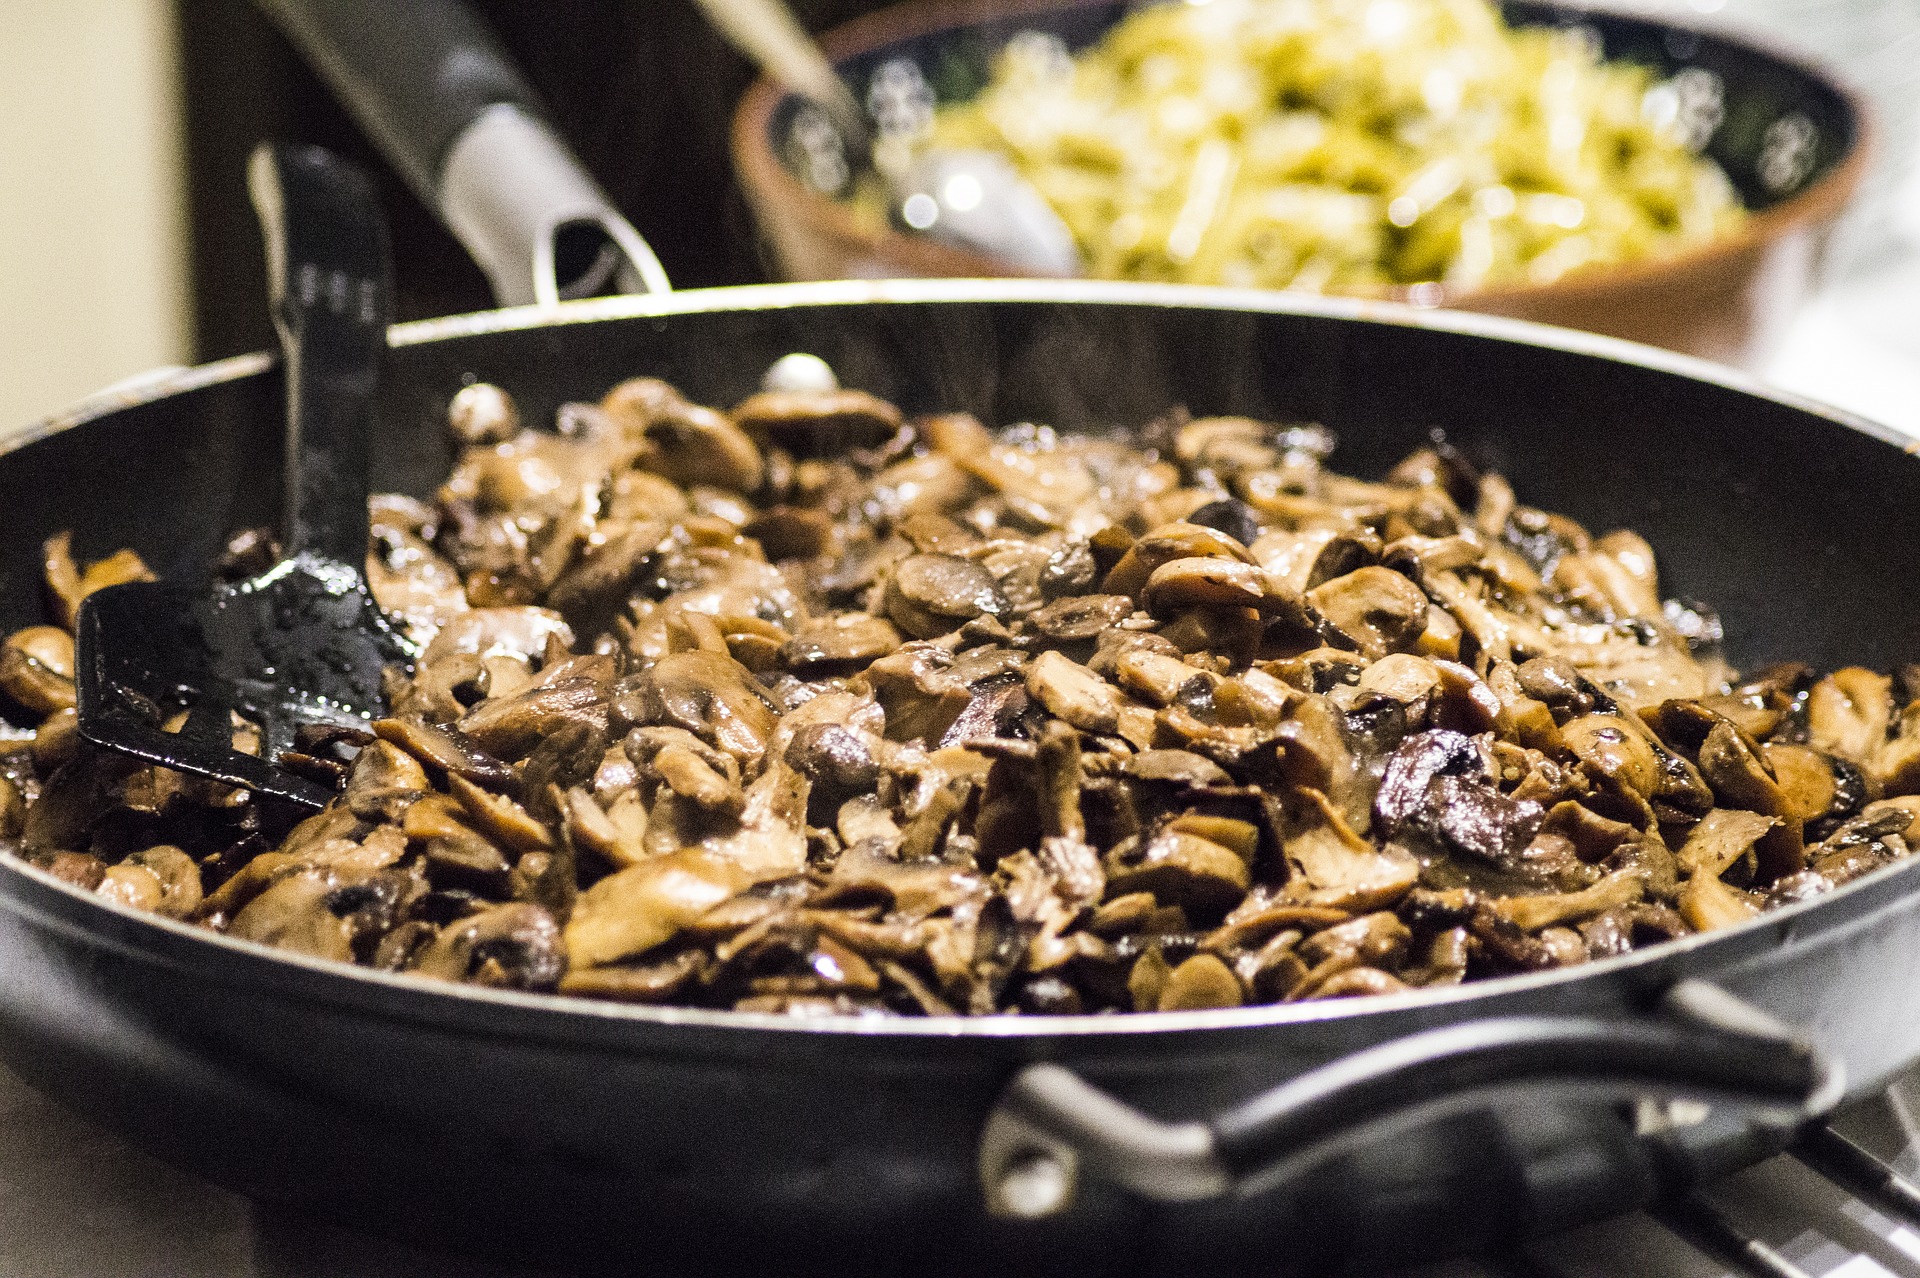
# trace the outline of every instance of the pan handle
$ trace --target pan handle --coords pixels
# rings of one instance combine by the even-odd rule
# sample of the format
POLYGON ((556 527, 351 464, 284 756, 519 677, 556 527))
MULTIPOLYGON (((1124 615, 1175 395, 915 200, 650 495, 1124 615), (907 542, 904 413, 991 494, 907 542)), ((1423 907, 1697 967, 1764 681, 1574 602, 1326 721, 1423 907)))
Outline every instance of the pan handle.
POLYGON ((1414 1034, 1319 1067, 1207 1120, 1168 1123, 1142 1113, 1056 1064, 1035 1064, 1022 1069, 1003 1092, 982 1134, 979 1167, 991 1212, 1033 1219, 1060 1212, 1069 1204, 1079 1175, 1095 1175, 1159 1202, 1187 1202, 1258 1190, 1380 1134, 1488 1104, 1519 1089, 1562 1091, 1588 1102, 1601 1098, 1694 1102, 1742 1108, 1757 1121, 1796 1126, 1829 1111, 1844 1095, 1843 1065, 1751 1005, 1706 982, 1690 980, 1674 986, 1660 1003, 1661 1017, 1627 1021, 1571 1016, 1514 1017, 1469 1022, 1414 1034))
POLYGON ((651 249, 588 175, 549 123, 537 96, 465 0, 258 0, 259 5, 302 52, 418 194, 439 215, 485 272, 501 305, 545 304, 612 291, 667 292, 670 283, 651 249))

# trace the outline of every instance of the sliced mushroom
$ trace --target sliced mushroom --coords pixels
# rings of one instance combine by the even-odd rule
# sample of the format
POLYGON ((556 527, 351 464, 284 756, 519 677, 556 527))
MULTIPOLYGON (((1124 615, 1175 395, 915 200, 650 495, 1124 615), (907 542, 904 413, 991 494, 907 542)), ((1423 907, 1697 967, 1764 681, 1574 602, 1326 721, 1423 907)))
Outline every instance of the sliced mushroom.
POLYGON ((776 722, 777 711, 752 673, 731 658, 701 651, 673 653, 624 685, 616 701, 616 711, 630 722, 679 726, 745 764, 755 763, 765 754, 776 722))
POLYGON ((520 419, 514 400, 508 392, 490 383, 474 382, 461 388, 450 400, 448 412, 448 425, 453 438, 459 443, 472 446, 498 444, 520 433, 520 419))
POLYGON ((973 701, 973 693, 964 682, 950 673, 951 656, 942 649, 912 644, 872 663, 865 674, 883 711, 888 740, 940 742, 973 701))
POLYGON ((1391 844, 1378 848, 1355 833, 1324 794, 1314 789, 1300 790, 1298 810, 1291 813, 1284 844, 1286 858, 1306 889, 1305 903, 1354 910, 1387 908, 1408 892, 1420 878, 1420 863, 1409 853, 1391 844))
POLYGON ((1176 521, 1157 528, 1129 546, 1108 574, 1102 588, 1105 593, 1140 598, 1153 573, 1164 565, 1183 558, 1220 558, 1252 565, 1254 561, 1249 551, 1237 541, 1211 528, 1176 521))
POLYGON ((1748 853, 1761 838, 1777 824, 1776 819, 1756 813, 1731 809, 1713 809, 1695 826, 1676 855, 1680 868, 1687 873, 1719 876, 1748 853))
POLYGON ((1791 806, 1754 742, 1725 720, 1712 729, 1701 746, 1698 760, 1699 770, 1721 804, 1774 817, 1778 823, 1763 836, 1758 846, 1760 882, 1770 881, 1806 867, 1802 822, 1791 813, 1791 806))
POLYGON ((1375 660, 1392 652, 1409 650, 1427 627, 1428 599, 1421 589, 1399 573, 1374 564, 1312 587, 1305 598, 1343 635, 1349 638, 1364 656, 1375 660))
POLYGON ((1072 643, 1093 640, 1110 631, 1133 612, 1133 601, 1126 596, 1082 594, 1059 599, 1040 608, 1028 618, 1028 624, 1041 635, 1060 643, 1072 643))
POLYGON ((601 880, 581 894, 563 934, 570 967, 578 971, 642 953, 666 940, 714 906, 748 886, 752 876, 732 859, 699 849, 688 849, 643 861, 601 880))
POLYGON ((896 564, 885 591, 885 605, 888 617, 906 633, 920 639, 930 639, 953 630, 974 617, 999 615, 1008 606, 991 574, 979 564, 950 555, 915 554, 896 564))
POLYGON ((327 875, 311 871, 289 875, 268 886, 237 912, 227 929, 230 935, 291 951, 344 962, 352 961, 352 935, 349 923, 329 908, 329 899, 337 884, 327 875))
POLYGON ((512 903, 487 909, 445 926, 430 944, 416 956, 409 970, 420 975, 499 988, 548 991, 557 987, 567 965, 559 926, 548 911, 530 903, 512 903))
POLYGON ((28 711, 43 716, 51 715, 75 705, 73 638, 67 631, 51 626, 33 626, 11 633, 0 646, 0 688, 28 711))
POLYGON ((1234 850, 1199 835, 1169 828, 1150 838, 1121 844, 1107 855, 1104 866, 1109 892, 1120 895, 1150 891, 1160 902, 1181 906, 1190 916, 1219 918, 1243 897, 1252 880, 1247 860, 1234 850))
POLYGON ((772 442, 797 457, 836 456, 848 449, 876 447, 898 432, 903 420, 898 408, 866 392, 846 389, 770 390, 756 394, 735 407, 731 417, 742 429, 763 434, 772 442))
POLYGON ((1210 954, 1195 954, 1174 967, 1166 976, 1153 1003, 1158 1011, 1186 1011, 1240 1006, 1245 1000, 1244 993, 1232 970, 1219 958, 1210 954))
POLYGON ((1736 925, 1759 915, 1759 908, 1747 894, 1728 885, 1717 876, 1697 874, 1688 880, 1681 892, 1678 909, 1688 925, 1699 931, 1705 932, 1736 925))
POLYGON ((1118 691, 1086 667, 1055 651, 1048 651, 1040 655, 1027 669, 1025 678, 1028 693, 1056 717, 1084 731, 1110 734, 1117 725, 1123 700, 1118 691))
POLYGON ((1579 891, 1568 893, 1507 897, 1495 902, 1493 908, 1524 931, 1535 932, 1553 925, 1587 918, 1605 911, 1639 902, 1646 890, 1642 877, 1630 870, 1620 870, 1579 891))
POLYGON ((154 580, 154 576, 139 556, 131 550, 122 550, 91 564, 82 573, 72 558, 70 532, 61 532, 47 539, 43 547, 43 565, 45 580, 55 605, 60 625, 69 632, 73 631, 80 603, 88 595, 100 589, 129 582, 154 580))
POLYGON ((658 405, 640 430, 649 447, 639 465, 682 487, 704 484, 741 493, 751 493, 759 487, 765 471, 763 456, 745 432, 715 410, 683 402, 658 405))
POLYGON ((1887 734, 1891 716, 1891 679, 1857 667, 1848 667, 1817 681, 1808 693, 1806 707, 1809 741, 1816 747, 1863 764, 1868 762, 1887 734))

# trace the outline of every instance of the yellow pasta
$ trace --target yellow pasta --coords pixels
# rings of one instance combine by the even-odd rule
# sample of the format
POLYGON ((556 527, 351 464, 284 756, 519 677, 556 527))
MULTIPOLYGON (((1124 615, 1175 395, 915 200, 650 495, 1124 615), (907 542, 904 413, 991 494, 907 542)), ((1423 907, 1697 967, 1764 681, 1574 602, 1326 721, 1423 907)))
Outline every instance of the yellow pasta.
POLYGON ((1510 29, 1486 0, 1189 0, 1140 10, 1072 60, 1045 40, 1016 40, 999 58, 988 86, 973 100, 943 107, 918 144, 1003 150, 1067 220, 1094 276, 1364 293, 1431 280, 1462 288, 1547 281, 1589 266, 1673 254, 1736 228, 1744 213, 1722 170, 1691 151, 1661 111, 1649 68, 1601 60, 1590 38, 1570 29, 1510 29))

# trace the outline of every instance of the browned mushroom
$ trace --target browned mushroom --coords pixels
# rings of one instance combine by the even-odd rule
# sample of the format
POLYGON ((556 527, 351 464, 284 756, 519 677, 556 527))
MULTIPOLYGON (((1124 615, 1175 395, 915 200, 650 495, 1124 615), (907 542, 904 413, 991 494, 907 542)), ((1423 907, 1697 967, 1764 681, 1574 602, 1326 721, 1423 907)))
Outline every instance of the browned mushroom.
MULTIPOLYGON (((1586 963, 1801 902, 1910 855, 1920 839, 1920 670, 1726 669, 1711 608, 1662 598, 1653 550, 1631 532, 1594 537, 1573 520, 1529 507, 1442 442, 1418 450, 1376 483, 1328 470, 1324 429, 1173 412, 1129 440, 946 414, 912 419, 861 391, 778 389, 717 413, 653 378, 634 378, 532 430, 504 389, 475 382, 446 406, 461 461, 432 499, 374 498, 368 572, 377 597, 424 646, 411 674, 388 676, 390 715, 361 730, 304 731, 279 762, 338 789, 334 805, 275 840, 279 817, 248 794, 95 752, 77 734, 70 622, 87 591, 146 574, 130 552, 83 566, 62 537, 44 547, 51 620, 0 643, 0 690, 23 726, 0 729, 0 835, 43 869, 102 897, 285 949, 447 980, 609 999, 803 1015, 1083 1014, 1375 995, 1586 963)), ((270 533, 235 536, 221 571, 244 577, 278 556, 270 533)), ((261 727, 235 719, 236 749, 262 750, 261 727)))

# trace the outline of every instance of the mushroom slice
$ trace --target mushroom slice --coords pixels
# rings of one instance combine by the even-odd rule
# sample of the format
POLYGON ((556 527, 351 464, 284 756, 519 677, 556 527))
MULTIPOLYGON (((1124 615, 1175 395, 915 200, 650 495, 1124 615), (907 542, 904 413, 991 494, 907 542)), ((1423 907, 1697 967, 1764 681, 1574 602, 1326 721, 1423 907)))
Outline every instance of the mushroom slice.
POLYGON ((1182 659, 1146 648, 1132 648, 1122 652, 1112 663, 1114 679, 1123 689, 1140 697, 1156 707, 1167 706, 1183 700, 1207 697, 1218 676, 1202 670, 1182 659))
POLYGON ((495 842, 520 852, 548 851, 553 847, 552 837, 546 827, 531 817, 524 808, 506 797, 489 793, 455 773, 448 776, 449 787, 475 828, 495 842))
POLYGON ((1108 891, 1115 896, 1149 891, 1161 903, 1180 906, 1189 916, 1220 918, 1244 896, 1252 880, 1247 860, 1234 850, 1199 835, 1169 827, 1148 838, 1122 841, 1107 856, 1104 863, 1108 891))
POLYGON ((1189 470, 1205 468, 1227 475, 1269 468, 1279 460, 1276 438, 1280 428, 1273 424, 1246 417, 1229 416, 1196 418, 1180 426, 1174 438, 1174 453, 1177 460, 1189 470))
MULTIPOLYGON (((375 721, 369 726, 380 740, 391 744, 420 762, 451 775, 458 775, 476 783, 498 788, 512 785, 513 775, 502 761, 484 750, 457 728, 432 725, 413 718, 390 718, 375 721)), ((376 754, 369 766, 378 766, 387 777, 403 784, 412 774, 396 763, 389 769, 385 755, 376 754)))
POLYGON ((751 493, 758 489, 765 472, 762 454, 747 434, 716 410, 682 401, 658 406, 640 432, 650 447, 637 463, 644 469, 662 476, 684 489, 703 484, 740 493, 751 493))
POLYGON ((1571 720, 1560 728, 1562 745, 1577 758, 1589 777, 1613 789, 1630 791, 1644 799, 1653 794, 1660 780, 1660 763, 1644 736, 1619 715, 1595 714, 1571 720))
POLYGON ((1759 841, 1757 878, 1763 883, 1807 868, 1802 821, 1791 813, 1791 805, 1754 742, 1727 720, 1716 724, 1699 748, 1698 768, 1720 805, 1749 811, 1776 818, 1778 822, 1759 841))
POLYGON ((1149 613, 1164 617, 1192 607, 1247 607, 1265 609, 1282 594, 1280 587, 1258 566, 1231 559, 1212 557, 1189 557, 1170 560, 1153 570, 1140 592, 1141 604, 1149 613))
POLYGON ((1219 958, 1210 954, 1194 954, 1172 969, 1166 976, 1155 1002, 1156 1011, 1185 1011, 1241 1006, 1245 1001, 1245 992, 1231 969, 1219 958))
POLYGON ((1816 747, 1862 764, 1868 764, 1886 737, 1891 715, 1891 679, 1858 667, 1849 667, 1832 673, 1814 684, 1807 694, 1806 710, 1809 742, 1816 747))
POLYGON ((1138 781, 1192 787, 1230 785, 1231 777, 1213 761, 1192 752, 1174 749, 1151 749, 1134 754, 1121 761, 1120 768, 1125 775, 1138 781))
POLYGON ((484 658, 509 655, 527 661, 537 660, 545 653, 550 638, 558 638, 563 646, 571 648, 575 641, 573 632, 560 613, 541 607, 507 606, 468 609, 447 619, 422 656, 422 662, 430 664, 456 652, 472 653, 484 658))
POLYGON ((1164 565, 1183 558, 1223 558, 1252 566, 1254 562, 1250 552, 1234 539, 1211 528, 1176 521, 1159 527, 1130 545, 1108 574, 1102 588, 1106 594, 1124 595, 1138 600, 1155 571, 1164 565))
POLYGON ((979 564, 952 555, 914 554, 896 564, 884 592, 884 605, 890 619, 906 633, 925 640, 950 632, 974 617, 1000 615, 1008 606, 989 570, 979 564))
POLYGON ((27 710, 42 716, 51 715, 75 705, 75 655, 73 639, 67 631, 51 626, 31 626, 8 635, 0 649, 0 688, 27 710))
POLYGON ((1356 834, 1321 791, 1303 787, 1290 797, 1284 845, 1285 857, 1305 888, 1304 904, 1360 911, 1387 908, 1403 896, 1419 881, 1420 863, 1409 853, 1391 844, 1380 848, 1356 834))
POLYGON ((800 873, 807 866, 806 813, 809 784, 804 776, 781 759, 770 759, 759 777, 746 788, 735 833, 705 838, 700 846, 727 857, 744 869, 756 883, 800 873))
POLYGON ((100 884, 92 890, 100 896, 131 908, 149 911, 158 911, 164 899, 164 892, 159 878, 144 866, 123 863, 105 868, 100 884))
POLYGON ((703 651, 671 653, 642 674, 627 681, 616 701, 616 711, 633 723, 679 726, 747 765, 755 764, 765 753, 778 719, 776 708, 751 672, 731 658, 703 651))
POLYGON ((153 581, 154 575, 137 553, 126 548, 88 566, 83 573, 78 570, 71 553, 71 533, 63 531, 47 539, 43 547, 43 562, 46 582, 64 628, 72 632, 80 604, 87 595, 104 588, 136 581, 153 581))
POLYGON ((1881 743, 1868 760, 1867 770, 1884 795, 1904 795, 1920 792, 1920 701, 1913 701, 1900 712, 1895 735, 1881 743))
POLYGON ((670 1002, 711 966, 711 961, 701 949, 685 949, 653 963, 601 967, 566 973, 559 982, 558 992, 565 995, 651 1005, 670 1002))
POLYGON ((410 970, 417 974, 445 980, 470 982, 488 987, 527 990, 555 990, 567 966, 559 927, 549 910, 528 902, 516 902, 493 907, 446 925, 429 945, 416 956, 410 970))
POLYGON ((733 408, 732 420, 746 431, 759 433, 795 457, 835 457, 852 448, 872 448, 888 441, 901 427, 903 420, 899 408, 875 396, 859 390, 838 389, 830 390, 774 390, 757 393, 733 408))
POLYGON ((1721 875, 1744 855, 1779 822, 1774 818, 1748 811, 1716 808, 1708 813, 1693 829, 1676 855, 1680 868, 1689 874, 1721 875))
POLYGON ((1502 897, 1492 902, 1492 908, 1504 918, 1527 932, 1537 932, 1550 926, 1599 914, 1608 910, 1637 903, 1645 894, 1645 882, 1635 870, 1623 869, 1610 874, 1585 889, 1568 893, 1502 897))
POLYGON ((1370 565, 1314 587, 1306 593, 1307 601, 1366 657, 1375 661, 1391 652, 1409 650, 1426 629, 1429 604, 1424 592, 1400 573, 1377 565, 1370 565))
POLYGON ((1688 924, 1698 931, 1704 932, 1735 925, 1757 916, 1761 910, 1746 893, 1732 887, 1715 875, 1695 874, 1682 889, 1678 905, 1679 912, 1688 924))
POLYGON ((520 432, 520 420, 516 404, 510 393, 492 383, 474 382, 462 387, 449 401, 448 428, 454 439, 465 446, 500 444, 520 432))
POLYGON ((670 938, 715 905, 751 885, 754 876, 734 859, 704 849, 690 848, 656 857, 619 871, 583 891, 563 932, 568 962, 574 970, 587 969, 643 952, 670 938))
POLYGON ((413 754, 386 740, 376 740, 362 747, 355 756, 347 777, 347 795, 350 802, 396 791, 425 792, 429 787, 429 780, 424 769, 413 754))
POLYGON ((1631 533, 1614 533, 1598 542, 1591 551, 1563 556, 1554 567, 1549 583, 1570 599, 1607 620, 1630 617, 1659 617, 1662 613, 1652 552, 1643 540, 1631 533))
POLYGON ((1491 760, 1480 744, 1470 737, 1450 730, 1434 730, 1408 736, 1386 760, 1373 810, 1382 830, 1390 835, 1402 825, 1416 818, 1427 804, 1431 782, 1443 776, 1464 777, 1490 782, 1494 776, 1491 760))
POLYGON ((1055 651, 1047 651, 1027 667, 1025 678, 1028 692, 1054 716, 1081 730, 1096 733, 1112 733, 1117 725, 1123 699, 1118 691, 1086 667, 1055 651))
POLYGON ((271 884, 240 909, 226 929, 229 935, 300 953, 346 962, 353 960, 351 924, 330 909, 327 901, 336 885, 329 876, 314 870, 287 875, 271 884))
POLYGON ((731 816, 741 811, 745 799, 737 783, 723 771, 714 767, 697 751, 678 745, 670 745, 658 751, 651 759, 651 768, 666 787, 700 808, 709 812, 731 816))
POLYGON ((1441 674, 1433 662, 1422 657, 1394 652, 1370 664, 1361 672, 1358 684, 1360 690, 1390 699, 1408 706, 1423 706, 1441 685, 1441 674))
POLYGON ((152 907, 158 912, 174 918, 187 918, 194 914, 203 900, 203 884, 199 866, 183 849, 171 845, 159 845, 131 854, 123 864, 138 866, 153 875, 161 890, 160 900, 152 907))
POLYGON ((1110 631, 1134 612, 1133 600, 1123 595, 1080 594, 1058 599, 1040 608, 1027 619, 1034 631, 1055 642, 1072 643, 1093 640, 1110 631))
POLYGON ((456 567, 418 535, 375 503, 371 542, 365 566, 369 589, 382 609, 403 622, 416 640, 427 644, 449 618, 469 609, 464 582, 456 567))

